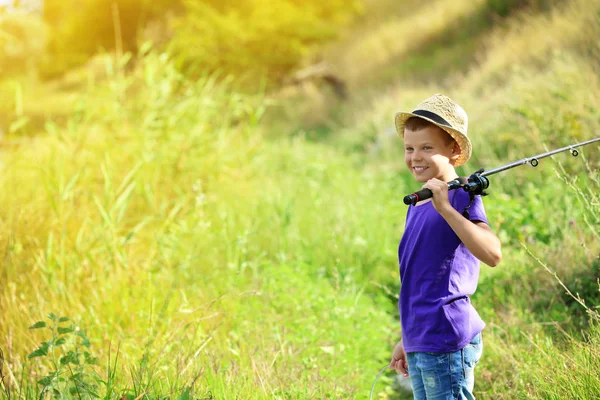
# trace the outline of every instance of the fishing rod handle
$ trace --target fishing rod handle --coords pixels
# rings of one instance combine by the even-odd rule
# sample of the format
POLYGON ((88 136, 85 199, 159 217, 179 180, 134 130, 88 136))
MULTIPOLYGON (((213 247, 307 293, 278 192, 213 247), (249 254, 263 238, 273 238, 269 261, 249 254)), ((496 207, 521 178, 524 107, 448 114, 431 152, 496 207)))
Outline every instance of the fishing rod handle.
MULTIPOLYGON (((422 189, 418 191, 409 195, 405 196, 403 200, 405 205, 414 205, 418 202, 432 197, 433 193, 428 189, 422 189)), ((461 184, 458 180, 454 180, 448 183, 448 190, 451 190, 459 188, 461 184)))
POLYGON ((409 195, 406 195, 403 200, 405 205, 414 205, 419 201, 427 199, 432 197, 433 194, 432 194, 431 190, 427 189, 423 189, 421 190, 416 192, 409 195))

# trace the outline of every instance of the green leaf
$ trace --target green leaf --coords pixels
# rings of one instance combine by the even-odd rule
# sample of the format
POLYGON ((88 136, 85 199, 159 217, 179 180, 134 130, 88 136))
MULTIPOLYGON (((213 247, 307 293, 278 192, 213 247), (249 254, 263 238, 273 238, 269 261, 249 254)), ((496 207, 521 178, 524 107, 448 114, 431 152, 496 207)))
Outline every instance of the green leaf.
POLYGON ((48 343, 44 342, 40 347, 28 355, 28 359, 44 356, 48 355, 48 351, 49 347, 48 343))
POLYGON ((179 396, 178 400, 191 400, 190 393, 190 389, 188 386, 180 396, 179 396))
POLYGON ((80 329, 74 334, 78 336, 82 339, 82 345, 88 348, 91 346, 90 342, 86 335, 84 330, 82 329, 80 329))
POLYGON ((76 354, 72 351, 69 351, 66 355, 60 358, 60 364, 63 365, 70 363, 76 364, 76 360, 77 358, 76 354))
POLYGON ((65 322, 71 320, 67 317, 62 317, 59 319, 59 323, 61 322, 65 322))
POLYGON ((66 343, 66 339, 63 337, 58 339, 57 339, 54 344, 54 346, 58 346, 57 347, 62 345, 66 343))
POLYGON ((42 321, 39 321, 37 322, 28 328, 29 329, 36 329, 43 328, 47 326, 46 322, 42 321))
POLYGON ((83 375, 82 373, 75 373, 68 378, 69 380, 74 382, 78 381, 82 381, 83 375))
POLYGON ((58 327, 57 330, 58 334, 67 334, 72 332, 75 330, 73 326, 70 326, 66 328, 60 327, 58 327))
POLYGON ((50 374, 52 375, 47 376, 42 379, 39 380, 38 383, 43 386, 46 387, 51 385, 55 375, 54 374, 50 374))
POLYGON ((28 355, 28 359, 45 356, 48 354, 47 349, 39 348, 37 349, 28 355))
POLYGON ((48 318, 52 321, 56 321, 57 317, 54 313, 50 313, 48 316, 48 318))
POLYGON ((85 364, 92 365, 99 365, 99 361, 98 358, 94 357, 88 352, 84 352, 84 354, 85 364))
POLYGON ((91 365, 100 365, 99 363, 99 359, 96 357, 91 357, 87 359, 86 360, 86 364, 91 365))

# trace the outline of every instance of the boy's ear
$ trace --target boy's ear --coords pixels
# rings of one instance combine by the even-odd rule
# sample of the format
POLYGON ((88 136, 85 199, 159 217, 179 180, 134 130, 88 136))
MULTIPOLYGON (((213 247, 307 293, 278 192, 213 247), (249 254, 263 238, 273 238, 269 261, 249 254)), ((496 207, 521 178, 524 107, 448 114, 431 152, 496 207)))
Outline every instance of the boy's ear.
POLYGON ((462 152, 462 151, 460 147, 456 141, 454 141, 452 152, 450 159, 453 163, 458 159, 462 152))

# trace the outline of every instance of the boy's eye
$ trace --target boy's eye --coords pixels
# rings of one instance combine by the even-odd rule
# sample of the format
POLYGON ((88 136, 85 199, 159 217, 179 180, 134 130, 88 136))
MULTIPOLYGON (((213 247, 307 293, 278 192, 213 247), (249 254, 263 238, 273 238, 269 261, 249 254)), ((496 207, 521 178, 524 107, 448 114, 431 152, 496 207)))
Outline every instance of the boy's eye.
POLYGON ((408 147, 404 149, 407 151, 411 151, 414 149, 412 147, 408 147))
POLYGON ((432 148, 431 146, 424 146, 423 148, 424 150, 428 150, 432 148))

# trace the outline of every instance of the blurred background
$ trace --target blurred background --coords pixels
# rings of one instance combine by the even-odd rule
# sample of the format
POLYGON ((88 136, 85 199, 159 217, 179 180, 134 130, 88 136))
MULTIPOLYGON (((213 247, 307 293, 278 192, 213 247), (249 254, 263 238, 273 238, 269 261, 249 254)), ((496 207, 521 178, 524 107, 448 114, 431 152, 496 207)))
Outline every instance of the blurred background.
MULTIPOLYGON (((419 188, 404 166, 402 142, 393 128, 393 113, 410 109, 434 93, 444 93, 467 109, 474 156, 458 172, 467 175, 600 135, 600 0, 367 0, 0 0, 0 393, 7 398, 204 399, 368 399, 375 376, 387 363, 400 332, 396 305, 399 283, 396 249, 403 230, 406 209, 401 198, 419 188)), ((476 371, 476 396, 483 399, 594 399, 600 392, 600 298, 598 145, 590 145, 575 159, 567 152, 542 161, 537 168, 523 167, 493 176, 485 203, 491 227, 502 240, 504 260, 496 269, 482 265, 479 288, 472 301, 486 322, 484 356, 476 371)), ((391 371, 378 380, 372 398, 400 400, 412 397, 391 371)))

